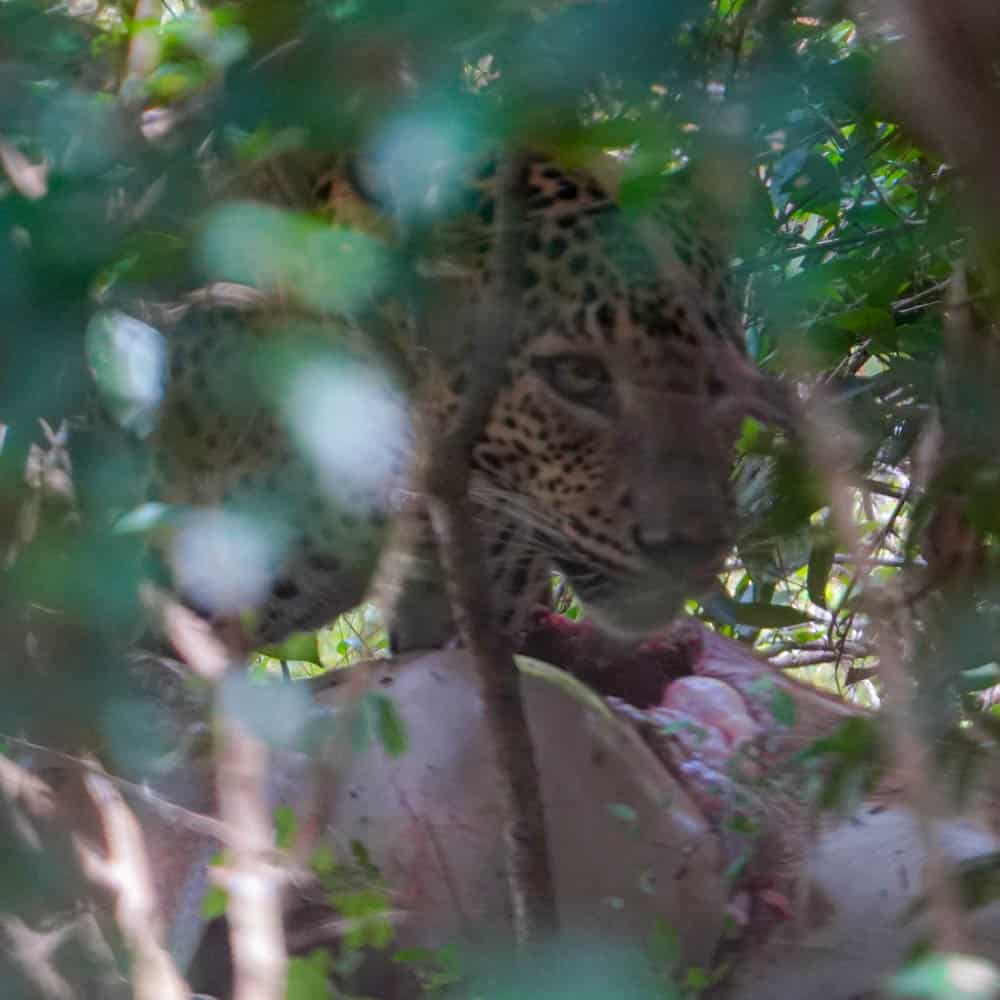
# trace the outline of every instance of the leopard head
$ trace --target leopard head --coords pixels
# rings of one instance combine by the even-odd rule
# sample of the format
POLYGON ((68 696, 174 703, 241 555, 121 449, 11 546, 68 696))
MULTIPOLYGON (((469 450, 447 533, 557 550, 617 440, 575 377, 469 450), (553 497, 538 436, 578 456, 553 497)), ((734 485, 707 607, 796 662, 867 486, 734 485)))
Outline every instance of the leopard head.
POLYGON ((542 161, 532 163, 527 191, 521 302, 511 311, 516 323, 516 348, 484 434, 474 450, 473 497, 485 509, 519 527, 492 545, 493 556, 517 562, 542 551, 569 580, 591 614, 606 630, 626 636, 640 635, 671 621, 683 603, 711 586, 732 543, 735 517, 730 491, 734 446, 761 377, 745 356, 740 321, 727 293, 724 267, 709 247, 697 244, 683 227, 662 217, 629 218, 593 179, 542 161))

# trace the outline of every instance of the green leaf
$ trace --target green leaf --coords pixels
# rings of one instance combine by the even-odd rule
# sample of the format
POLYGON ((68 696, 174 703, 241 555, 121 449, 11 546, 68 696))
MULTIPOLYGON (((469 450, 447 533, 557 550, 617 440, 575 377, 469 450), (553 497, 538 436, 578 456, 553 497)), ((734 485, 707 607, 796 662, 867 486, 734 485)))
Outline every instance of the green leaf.
POLYGON ((724 17, 728 16, 732 16, 738 13, 742 9, 745 4, 746 0, 719 0, 718 7, 719 14, 724 17))
POLYGON ((759 835, 760 831, 759 823, 750 817, 743 813, 735 813, 724 822, 724 828, 728 831, 742 835, 755 837, 759 835))
POLYGON ((831 221, 836 221, 840 183, 837 170, 829 161, 818 155, 808 155, 802 165, 781 186, 781 191, 789 195, 792 202, 802 210, 823 216, 831 221))
POLYGON ((815 604, 823 608, 827 608, 826 589, 830 573, 833 567, 835 552, 835 539, 831 536, 825 533, 814 541, 810 555, 807 573, 807 588, 810 600, 815 604))
POLYGON ((285 804, 276 807, 273 814, 276 834, 276 844, 279 849, 287 849, 291 847, 297 832, 297 818, 293 809, 285 804))
POLYGON ((461 982, 463 975, 463 965, 459 954, 455 946, 443 946, 435 949, 415 947, 400 949, 392 955, 392 963, 410 966, 418 976, 425 991, 429 993, 461 982))
POLYGON ((317 948, 304 957, 291 957, 288 964, 287 977, 286 1000, 334 1000, 335 994, 330 983, 330 976, 332 969, 332 958, 329 951, 317 948))
POLYGON ((965 670, 960 672, 957 679, 960 689, 966 693, 970 693, 987 689, 1000 683, 1000 665, 995 662, 989 662, 977 667, 965 670))
POLYGON ((368 878, 377 878, 380 873, 378 868, 372 860, 367 847, 363 842, 357 839, 352 839, 349 846, 352 857, 359 868, 368 878))
POLYGON ((899 350, 912 355, 935 355, 941 350, 943 343, 942 331, 939 323, 927 321, 900 324, 897 328, 899 350))
POLYGON ((876 760, 880 743, 878 731, 872 720, 860 717, 855 717, 847 720, 829 736, 817 740, 800 753, 800 759, 818 759, 831 756, 862 762, 872 762, 876 760))
POLYGON ((299 632, 291 635, 281 643, 268 645, 258 650, 262 654, 276 660, 307 662, 318 665, 322 663, 319 652, 318 633, 314 632, 299 632))
POLYGON ((968 955, 933 953, 919 959, 892 977, 888 985, 891 995, 924 1000, 992 1000, 1000 989, 1000 974, 994 964, 985 959, 968 955))
POLYGON ((213 885, 207 889, 202 899, 201 908, 201 914, 207 920, 213 920, 224 915, 227 909, 229 900, 228 893, 222 887, 213 885))
MULTIPOLYGON (((208 920, 215 919, 225 914, 228 904, 228 893, 218 885, 210 885, 203 897, 201 907, 202 915, 208 920)), ((214 867, 223 866, 226 862, 226 851, 218 851, 210 860, 209 864, 214 867)))
POLYGON ((794 727, 797 717, 797 707, 794 699, 789 692, 775 685, 769 706, 774 720, 778 725, 788 728, 794 727))
POLYGON ((878 729, 873 720, 857 717, 846 720, 832 735, 815 741, 797 756, 796 761, 799 765, 821 769, 815 789, 817 803, 821 808, 848 810, 857 806, 865 794, 869 792, 880 775, 882 764, 882 751, 878 729))
MULTIPOLYGON (((957 887, 963 911, 970 911, 986 907, 1000 899, 1000 852, 995 851, 959 862, 953 874, 953 879, 957 887)), ((901 918, 899 923, 908 923, 927 910, 928 902, 927 894, 921 894, 907 909, 901 918)))
POLYGON ((670 973, 678 966, 681 956, 679 938, 676 930, 661 917, 656 917, 648 940, 647 949, 650 958, 660 971, 670 973))
POLYGON ((813 620, 810 615, 795 608, 785 605, 754 603, 740 603, 733 601, 725 601, 724 606, 726 615, 730 618, 729 624, 743 625, 758 629, 765 628, 782 628, 800 626, 813 620))
POLYGON ((824 360, 828 358, 832 361, 849 352, 858 339, 856 335, 850 332, 836 327, 830 322, 818 322, 810 324, 807 334, 809 347, 824 360))
POLYGON ((405 753, 408 745, 408 739, 405 724, 396 707, 395 701, 383 692, 370 692, 367 696, 375 714, 375 729, 377 736, 385 751, 392 757, 398 757, 405 753))
POLYGON ((689 734, 695 737, 700 743, 705 741, 708 736, 708 730, 701 726, 691 720, 682 719, 662 724, 657 727, 657 732, 663 736, 669 736, 681 733, 689 734))
POLYGON ((394 937, 394 927, 386 915, 388 907, 386 893, 380 889, 364 889, 355 891, 333 894, 330 900, 349 925, 344 934, 344 944, 350 951, 366 947, 385 948, 394 937))
POLYGON ((691 966, 686 970, 683 982, 683 985, 686 989, 697 993, 706 989, 711 985, 712 980, 706 970, 697 966, 691 966))
POLYGON ((303 303, 322 312, 350 314, 371 301, 391 275, 387 250, 366 234, 257 203, 229 201, 209 211, 200 235, 199 252, 205 272, 215 278, 256 286, 263 291, 291 292, 303 303))
POLYGON ((883 346, 890 347, 895 346, 895 321, 890 309, 867 306, 847 311, 834 317, 831 321, 835 328, 875 339, 883 346))
POLYGON ((798 716, 795 700, 773 677, 764 676, 752 683, 749 688, 750 692, 766 703, 772 717, 777 724, 789 728, 795 725, 795 721, 798 716))
POLYGON ((314 850, 310 859, 309 866, 321 880, 325 877, 331 875, 334 871, 336 867, 336 859, 329 844, 325 842, 321 842, 314 850))
POLYGON ((635 808, 623 803, 609 803, 607 807, 610 814, 616 819, 624 823, 631 824, 637 823, 638 819, 638 814, 635 808))

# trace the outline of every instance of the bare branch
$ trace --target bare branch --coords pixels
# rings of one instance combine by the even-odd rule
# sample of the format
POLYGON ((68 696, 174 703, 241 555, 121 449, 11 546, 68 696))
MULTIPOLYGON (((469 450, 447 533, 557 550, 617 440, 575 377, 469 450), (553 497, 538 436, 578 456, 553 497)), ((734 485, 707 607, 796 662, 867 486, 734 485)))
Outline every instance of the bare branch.
POLYGON ((141 828, 114 785, 103 775, 92 770, 84 775, 84 785, 101 822, 106 853, 96 850, 78 835, 73 836, 82 869, 95 884, 102 885, 114 892, 114 911, 116 922, 132 955, 132 984, 136 1000, 184 1000, 191 994, 162 944, 164 933, 163 921, 158 909, 152 874, 141 828))
POLYGON ((499 630, 492 607, 489 582, 484 575, 481 545, 468 502, 469 453, 491 409, 513 341, 520 304, 520 199, 517 192, 524 165, 522 156, 512 155, 501 159, 497 182, 498 231, 494 282, 484 302, 468 371, 471 385, 457 423, 442 440, 431 438, 434 428, 426 427, 425 453, 428 466, 424 471, 429 514, 438 542, 460 638, 475 657, 482 691, 485 721, 497 753, 504 815, 507 872, 516 942, 523 948, 556 933, 557 921, 554 887, 549 859, 539 777, 510 641, 499 630))
POLYGON ((13 962, 24 977, 44 1000, 75 1000, 77 995, 63 975, 56 970, 53 963, 54 953, 74 929, 74 921, 62 924, 53 929, 45 931, 35 931, 16 916, 5 915, 0 918, 0 942, 6 954, 13 962))
POLYGON ((220 731, 217 758, 217 789, 220 813, 233 832, 226 869, 217 873, 229 896, 228 917, 235 978, 234 1000, 280 1000, 285 996, 286 957, 283 926, 282 891, 285 878, 273 862, 274 846, 271 819, 267 796, 268 753, 266 747, 240 720, 228 716, 220 709, 220 731))
MULTIPOLYGON (((946 814, 913 702, 911 686, 905 662, 911 652, 910 639, 912 632, 901 589, 888 584, 886 596, 875 606, 870 600, 869 614, 880 624, 879 675, 885 686, 893 754, 926 851, 925 877, 935 946, 946 952, 967 951, 960 904, 936 830, 936 823, 946 814)), ((853 491, 848 471, 858 450, 853 436, 830 401, 824 398, 819 386, 808 408, 802 407, 801 420, 814 468, 826 478, 834 527, 848 550, 858 563, 867 555, 852 516, 853 491)))
POLYGON ((228 916, 235 985, 234 1000, 280 1000, 285 996, 287 956, 284 941, 282 895, 285 877, 276 864, 268 792, 269 755, 266 747, 244 722, 227 711, 221 696, 221 684, 228 671, 219 672, 225 663, 238 665, 233 670, 242 669, 244 647, 238 624, 212 632, 196 625, 198 617, 167 600, 163 616, 168 638, 195 672, 215 680, 218 727, 216 758, 217 791, 221 821, 229 829, 227 868, 214 873, 229 893, 228 916))

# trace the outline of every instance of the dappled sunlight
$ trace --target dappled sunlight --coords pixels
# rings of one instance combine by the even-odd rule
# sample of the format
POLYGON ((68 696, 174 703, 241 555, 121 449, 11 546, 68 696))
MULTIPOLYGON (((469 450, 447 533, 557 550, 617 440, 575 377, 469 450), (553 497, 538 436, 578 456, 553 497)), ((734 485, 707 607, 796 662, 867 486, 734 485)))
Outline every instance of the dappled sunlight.
POLYGON ((408 420, 404 400, 388 379, 375 370, 349 360, 303 363, 291 376, 284 400, 285 415, 295 439, 315 469, 325 492, 341 506, 363 512, 385 496, 394 472, 402 467, 409 435, 408 420))
POLYGON ((470 158, 484 139, 463 116, 459 105, 420 110, 389 119, 378 129, 361 162, 362 177, 377 199, 384 199, 406 224, 426 223, 456 207, 462 191, 460 180, 467 171, 470 158))
POLYGON ((213 210, 203 224, 198 253, 206 273, 215 278, 254 286, 263 292, 283 296, 318 311, 350 315, 366 307, 378 293, 383 291, 390 275, 389 260, 384 248, 373 238, 358 231, 329 225, 304 215, 298 215, 255 202, 233 202, 213 210))
POLYGON ((103 394, 106 404, 122 426, 143 438, 154 429, 167 378, 167 349, 165 339, 155 328, 119 311, 97 313, 87 328, 86 348, 88 361, 99 389, 103 394))
POLYGON ((315 1000, 485 994, 490 997, 844 1000, 888 988, 937 1000, 996 992, 997 944, 1000 712, 1000 172, 1000 3, 882 0, 614 0, 213 2, 0 1, 0 456, 0 990, 3 996, 315 1000))
POLYGON ((170 542, 167 557, 179 589, 194 605, 209 615, 219 617, 236 614, 245 609, 259 606, 267 596, 281 561, 284 540, 274 523, 247 514, 218 510, 201 510, 184 514, 170 542))

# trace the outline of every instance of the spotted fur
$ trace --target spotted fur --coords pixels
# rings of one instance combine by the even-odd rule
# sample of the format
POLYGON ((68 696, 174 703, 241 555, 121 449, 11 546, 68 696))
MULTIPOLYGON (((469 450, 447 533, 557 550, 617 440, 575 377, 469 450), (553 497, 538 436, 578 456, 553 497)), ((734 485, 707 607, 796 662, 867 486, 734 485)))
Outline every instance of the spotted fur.
MULTIPOLYGON (((741 327, 718 252, 695 237, 669 204, 639 216, 625 213, 595 178, 539 156, 528 160, 517 194, 523 221, 521 275, 513 351, 486 427, 474 449, 471 490, 481 526, 501 625, 517 631, 553 567, 568 577, 592 616, 612 631, 635 636, 667 622, 717 575, 734 527, 729 490, 733 446, 742 417, 751 409, 758 377, 744 357, 741 327)), ((258 639, 274 641, 290 631, 320 626, 362 599, 384 537, 395 488, 405 481, 406 455, 399 454, 392 478, 353 496, 333 498, 282 423, 275 387, 262 385, 261 373, 273 370, 276 338, 253 335, 252 311, 227 312, 212 302, 191 305, 171 331, 172 379, 157 440, 159 488, 165 499, 197 505, 263 505, 286 526, 289 545, 259 614, 258 639)), ((447 277, 431 277, 424 326, 453 338, 456 350, 416 391, 417 402, 453 415, 470 381, 464 338, 475 336, 479 302, 492 281, 495 198, 493 171, 484 170, 470 186, 469 212, 437 232, 430 253, 430 275, 446 255, 458 261, 447 277)), ((440 579, 417 552, 404 567, 409 580, 400 605, 405 646, 429 645, 443 638, 447 620, 440 579)))

